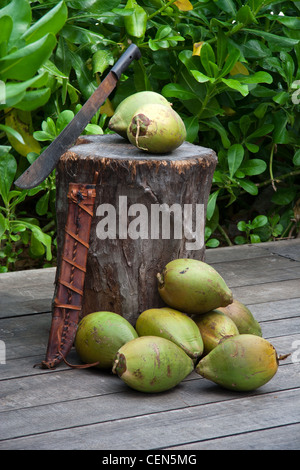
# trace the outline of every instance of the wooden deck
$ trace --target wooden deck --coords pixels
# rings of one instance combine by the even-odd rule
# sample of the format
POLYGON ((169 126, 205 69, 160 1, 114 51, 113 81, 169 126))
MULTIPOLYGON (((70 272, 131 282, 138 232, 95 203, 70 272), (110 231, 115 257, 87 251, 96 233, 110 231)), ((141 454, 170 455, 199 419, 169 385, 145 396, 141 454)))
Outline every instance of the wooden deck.
MULTIPOLYGON (((44 359, 51 320, 51 304, 55 268, 0 274, 0 346, 2 353, 0 367, 0 450, 15 449, 72 449, 133 450, 158 451, 167 449, 171 452, 179 451, 183 454, 205 449, 300 449, 300 239, 255 245, 220 248, 207 251, 206 259, 224 278, 236 297, 248 306, 262 327, 263 336, 273 344, 279 354, 292 353, 279 367, 277 374, 265 385, 252 393, 236 393, 225 390, 193 373, 175 388, 167 392, 147 395, 129 389, 117 376, 94 369, 76 370, 63 365, 52 371, 32 367, 44 359)), ((69 362, 78 362, 74 351, 69 354, 69 362)))

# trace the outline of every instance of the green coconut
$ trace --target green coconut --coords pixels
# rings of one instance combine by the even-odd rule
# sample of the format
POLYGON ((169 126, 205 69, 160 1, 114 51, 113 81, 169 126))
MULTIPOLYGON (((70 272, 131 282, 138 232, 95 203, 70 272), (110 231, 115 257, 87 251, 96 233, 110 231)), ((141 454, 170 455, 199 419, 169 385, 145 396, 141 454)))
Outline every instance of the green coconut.
POLYGON ((197 326, 193 320, 184 313, 170 308, 153 308, 142 312, 139 316, 136 323, 135 328, 139 336, 144 336, 151 335, 163 337, 172 341, 180 347, 193 359, 199 358, 203 352, 203 343, 199 328, 197 326))
POLYGON ((123 137, 127 139, 127 130, 133 116, 136 112, 138 108, 148 103, 157 103, 162 104, 166 106, 171 107, 171 103, 165 98, 160 94, 155 92, 149 91, 143 91, 131 95, 124 99, 117 107, 113 115, 110 120, 108 125, 109 129, 117 133, 123 137))
POLYGON ((195 370, 201 376, 227 389, 238 391, 249 391, 254 390, 270 381, 277 371, 279 361, 287 356, 278 357, 275 348, 270 342, 263 338, 255 335, 247 334, 243 334, 224 339, 219 344, 200 360, 195 370))
POLYGON ((204 355, 208 354, 212 349, 218 345, 220 341, 226 337, 238 335, 239 331, 235 323, 227 316, 218 310, 214 310, 203 314, 194 315, 192 318, 199 330, 204 344, 204 355))
POLYGON ((262 332, 261 327, 257 320, 254 317, 252 313, 249 308, 237 299, 233 299, 233 302, 229 305, 225 307, 218 307, 217 310, 227 315, 230 319, 234 321, 238 329, 240 334, 253 334, 258 336, 262 336, 262 332))
POLYGON ((87 364, 95 364, 96 367, 104 369, 112 368, 114 359, 117 352, 122 345, 138 336, 137 332, 131 324, 123 317, 113 312, 106 311, 92 312, 81 319, 78 326, 75 339, 75 348, 78 355, 83 362, 87 364))
POLYGON ((168 390, 176 386, 188 375, 193 371, 194 367, 193 361, 181 348, 171 341, 165 338, 154 336, 142 336, 128 342, 120 348, 116 356, 113 368, 113 373, 117 374, 129 387, 141 392, 152 393, 160 392, 168 390))
POLYGON ((206 313, 221 306, 226 306, 232 302, 232 293, 225 281, 217 271, 213 267, 206 263, 195 259, 180 258, 172 261, 167 264, 162 272, 157 274, 159 294, 165 303, 172 308, 190 314, 206 313))
POLYGON ((171 152, 177 148, 185 141, 186 135, 186 128, 179 114, 169 106, 155 103, 149 103, 139 108, 133 116, 127 130, 127 137, 132 144, 144 151, 155 154, 163 154, 171 152))

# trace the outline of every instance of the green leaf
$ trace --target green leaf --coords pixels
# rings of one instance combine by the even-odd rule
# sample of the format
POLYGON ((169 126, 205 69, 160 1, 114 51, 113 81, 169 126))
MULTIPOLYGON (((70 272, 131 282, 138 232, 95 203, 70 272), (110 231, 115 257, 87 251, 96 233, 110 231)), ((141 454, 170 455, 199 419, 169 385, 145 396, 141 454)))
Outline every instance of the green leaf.
POLYGON ((258 129, 248 136, 246 140, 248 141, 253 139, 257 139, 257 138, 266 136, 267 135, 272 132, 274 128, 274 124, 267 124, 260 126, 258 129))
POLYGON ((269 84, 273 82, 273 77, 269 73, 261 71, 257 72, 252 75, 244 76, 239 76, 239 81, 242 83, 252 84, 261 83, 267 83, 269 84))
POLYGON ((271 50, 262 42, 258 40, 254 39, 248 41, 243 45, 241 45, 241 47, 244 57, 248 59, 262 59, 262 58, 271 56, 272 54, 271 50))
POLYGON ((244 136, 245 135, 246 135, 251 124, 251 119, 249 115, 248 114, 244 114, 240 119, 239 121, 239 125, 241 130, 244 136))
POLYGON ((296 17, 292 17, 285 15, 272 15, 266 14, 265 17, 269 19, 273 22, 273 21, 277 21, 285 26, 290 29, 299 30, 300 28, 300 19, 296 17))
POLYGON ((245 221, 239 221, 237 225, 238 230, 241 231, 247 231, 249 226, 248 225, 245 221))
POLYGON ((102 129, 99 125, 93 124, 92 125, 91 123, 87 125, 85 129, 86 134, 95 135, 99 135, 103 134, 103 130, 102 129))
POLYGON ((251 34, 259 36, 267 41, 273 52, 274 51, 281 52, 283 49, 290 50, 296 45, 298 44, 299 40, 300 39, 294 39, 283 36, 276 35, 268 32, 259 30, 244 28, 243 30, 248 33, 251 34))
POLYGON ((288 86, 291 86, 295 69, 295 65, 291 55, 284 51, 280 53, 280 58, 282 62, 282 67, 284 71, 284 73, 288 86))
POLYGON ((261 241, 260 236, 256 234, 250 234, 250 242, 253 243, 260 243, 261 241))
POLYGON ((21 100, 14 106, 18 109, 25 111, 32 111, 37 109, 43 106, 48 102, 51 95, 51 89, 49 88, 43 88, 39 90, 34 90, 26 92, 22 100, 21 100))
POLYGON ((51 245, 52 240, 50 236, 42 231, 40 227, 31 222, 27 221, 32 219, 20 219, 16 221, 12 221, 12 226, 17 226, 21 224, 32 232, 36 240, 43 244, 46 250, 46 258, 49 262, 52 258, 51 245))
POLYGON ((70 50, 70 55, 72 59, 72 64, 75 71, 79 86, 82 94, 85 100, 89 98, 96 89, 97 87, 92 74, 87 67, 85 62, 79 53, 75 53, 70 50))
POLYGON ((55 36, 52 34, 47 34, 46 36, 33 43, 30 44, 0 59, 0 75, 1 79, 7 79, 7 78, 19 80, 25 80, 30 79, 50 56, 55 46, 56 42, 55 36))
MULTIPOLYGON (((76 25, 71 23, 66 23, 63 28, 61 33, 65 39, 69 41, 70 43, 82 45, 83 44, 93 44, 95 45, 100 44, 100 47, 102 47, 104 42, 104 36, 101 34, 76 25)), ((73 51, 69 48, 69 52, 73 51)), ((108 42, 112 42, 109 39, 108 42)))
POLYGON ((8 197, 10 189, 13 183, 17 168, 17 164, 16 160, 13 155, 9 154, 0 156, 0 176, 1 174, 0 183, 0 194, 6 204, 7 200, 8 202, 8 197))
POLYGON ((220 190, 218 190, 209 195, 208 203, 207 204, 207 212, 206 216, 207 220, 211 220, 212 216, 213 217, 216 205, 217 198, 219 194, 220 190))
POLYGON ((155 40, 149 39, 148 43, 149 47, 151 50, 156 51, 160 49, 159 44, 157 44, 157 42, 155 40))
POLYGON ((222 82, 226 84, 228 87, 237 91, 243 95, 243 96, 247 96, 249 92, 247 85, 245 85, 241 84, 238 80, 230 79, 226 79, 222 78, 222 82))
POLYGON ((232 178, 237 170, 240 166, 243 160, 244 156, 244 149, 242 145, 240 144, 233 144, 228 150, 228 164, 230 176, 232 178))
POLYGON ((252 23, 253 23, 257 24, 258 22, 255 17, 253 13, 248 5, 243 5, 238 11, 236 15, 236 18, 239 23, 243 23, 245 25, 252 23))
POLYGON ((230 15, 235 16, 236 15, 235 2, 231 0, 214 0, 214 2, 219 8, 227 13, 232 14, 230 15))
POLYGON ((213 49, 209 43, 205 42, 204 43, 201 48, 200 59, 203 67, 206 72, 210 77, 214 76, 213 64, 214 64, 216 60, 215 55, 213 49))
POLYGON ((86 11, 94 15, 99 15, 105 12, 111 11, 112 9, 117 7, 120 3, 120 0, 71 0, 69 3, 70 7, 76 9, 83 11, 86 11))
POLYGON ((293 164, 296 166, 300 166, 300 149, 298 149, 295 153, 293 157, 293 164))
POLYGON ((4 215, 0 213, 0 241, 7 228, 7 219, 3 216, 4 215))
POLYGON ((227 36, 225 34, 221 28, 219 28, 217 36, 217 62, 220 69, 223 65, 226 59, 227 54, 228 40, 227 36))
POLYGON ((11 149, 11 146, 1 145, 0 146, 0 156, 3 156, 8 154, 11 149))
POLYGON ((42 131, 37 131, 33 132, 33 137, 38 141, 51 141, 55 139, 56 138, 52 135, 46 132, 42 131))
POLYGON ((5 98, 6 104, 2 107, 13 107, 25 97, 26 91, 29 87, 43 86, 46 83, 48 75, 45 73, 40 74, 42 75, 38 75, 28 80, 20 82, 7 82, 5 85, 5 98))
POLYGON ((26 39, 25 40, 27 44, 31 43, 40 39, 49 33, 57 34, 61 29, 65 23, 67 19, 68 13, 67 8, 63 0, 54 7, 50 10, 37 21, 23 34, 22 39, 26 39))
POLYGON ((12 0, 9 4, 0 10, 0 17, 6 16, 10 16, 13 21, 13 25, 9 40, 8 49, 13 45, 28 28, 31 22, 31 8, 28 0, 12 0))
POLYGON ((291 203, 295 198, 298 191, 294 188, 278 188, 276 192, 273 195, 271 199, 273 203, 280 205, 287 205, 291 203))
POLYGON ((43 256, 45 252, 45 248, 43 244, 36 238, 33 232, 31 233, 30 242, 30 255, 35 257, 39 257, 43 256))
POLYGON ((252 153, 257 153, 260 149, 258 145, 247 142, 245 144, 248 150, 252 153))
MULTIPOLYGON (((3 43, 7 46, 12 30, 13 26, 13 21, 11 17, 9 16, 4 16, 0 17, 0 44, 3 43)), ((5 51, 3 54, 3 50, 1 51, 3 55, 7 53, 7 47, 5 47, 5 51)))
POLYGON ((213 82, 214 80, 214 79, 202 73, 197 70, 190 70, 190 72, 193 76, 199 83, 203 83, 209 81, 213 82))
POLYGON ((273 137, 273 141, 278 144, 288 144, 289 142, 289 138, 287 128, 288 121, 288 117, 285 112, 281 109, 276 113, 274 113, 273 118, 274 124, 273 137))
POLYGON ((229 148, 231 143, 230 144, 230 140, 228 138, 226 130, 217 118, 213 118, 213 119, 202 121, 205 125, 214 129, 218 132, 221 138, 223 146, 226 148, 229 148))
POLYGON ((124 17, 124 22, 127 33, 131 36, 138 38, 142 38, 145 34, 147 23, 147 14, 143 8, 134 0, 128 0, 126 4, 125 9, 129 8, 134 10, 134 13, 132 15, 124 17))
POLYGON ((267 166, 266 162, 264 160, 258 159, 251 159, 241 165, 239 169, 246 175, 251 176, 261 174, 266 170, 267 166))
POLYGON ((155 39, 162 39, 166 37, 171 33, 172 29, 169 25, 162 25, 162 26, 158 28, 157 33, 156 31, 155 39))
POLYGON ((251 223, 251 229, 255 229, 263 226, 267 224, 268 222, 268 218, 266 216, 262 215, 257 215, 259 216, 255 217, 251 223))
POLYGON ((276 103, 282 105, 286 104, 290 99, 291 98, 289 93, 287 92, 282 91, 273 97, 272 100, 276 103))
POLYGON ((94 74, 98 72, 102 75, 105 70, 110 66, 114 64, 114 60, 113 56, 110 51, 100 49, 100 50, 96 51, 92 58, 92 62, 93 72, 94 74))
POLYGON ((241 236, 236 236, 234 240, 236 244, 240 245, 248 243, 247 242, 247 241, 245 237, 241 236))
POLYGON ((178 56, 180 60, 185 66, 188 71, 192 70, 196 70, 198 69, 200 65, 199 56, 193 55, 192 51, 190 50, 184 50, 180 52, 178 56))
POLYGON ((191 116, 187 118, 182 119, 184 120, 184 122, 187 134, 186 139, 189 142, 193 143, 196 139, 198 135, 199 129, 199 124, 198 117, 196 116, 191 116))
POLYGON ((48 117, 47 117, 46 121, 43 121, 42 124, 42 129, 43 131, 48 133, 53 136, 56 137, 57 133, 56 130, 56 126, 52 118, 48 117))
POLYGON ((221 72, 218 76, 218 78, 224 77, 226 75, 231 71, 233 67, 239 59, 240 57, 240 52, 239 50, 234 48, 230 52, 221 71, 221 72))
POLYGON ((46 214, 48 210, 49 198, 49 196, 50 194, 48 190, 37 202, 36 205, 36 211, 38 215, 42 216, 46 214))
POLYGON ((17 131, 11 127, 3 124, 0 124, 0 130, 2 130, 6 133, 10 134, 11 135, 19 141, 20 143, 25 144, 25 143, 21 134, 17 131))
POLYGON ((239 180, 239 183, 242 188, 247 192, 252 195, 254 195, 254 196, 258 194, 258 189, 257 187, 252 181, 248 180, 239 180))
POLYGON ((163 96, 168 97, 174 97, 178 98, 182 100, 188 100, 197 98, 197 95, 191 91, 187 89, 181 85, 174 83, 169 83, 163 87, 162 92, 163 96))
POLYGON ((59 115, 56 124, 56 129, 57 135, 59 135, 61 131, 65 128, 74 117, 74 115, 73 111, 69 110, 63 110, 59 115))

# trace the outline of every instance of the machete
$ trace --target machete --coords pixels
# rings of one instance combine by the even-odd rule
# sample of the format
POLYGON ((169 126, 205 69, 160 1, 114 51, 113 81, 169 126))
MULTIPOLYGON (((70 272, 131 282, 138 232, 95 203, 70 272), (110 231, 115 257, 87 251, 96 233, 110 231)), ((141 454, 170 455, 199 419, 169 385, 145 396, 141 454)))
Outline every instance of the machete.
POLYGON ((76 139, 85 128, 102 104, 114 89, 122 73, 130 64, 134 60, 138 60, 141 56, 140 50, 135 44, 131 44, 115 64, 102 82, 70 122, 47 148, 15 182, 16 186, 23 189, 30 189, 40 184, 53 170, 57 164, 62 154, 66 152, 74 143, 76 139))

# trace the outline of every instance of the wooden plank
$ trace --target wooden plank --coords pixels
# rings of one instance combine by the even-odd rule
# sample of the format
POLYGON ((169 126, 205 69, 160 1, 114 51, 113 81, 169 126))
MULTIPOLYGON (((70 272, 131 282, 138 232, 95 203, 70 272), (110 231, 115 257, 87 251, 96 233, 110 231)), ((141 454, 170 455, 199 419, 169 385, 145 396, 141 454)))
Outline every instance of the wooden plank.
POLYGON ((263 337, 268 338, 289 335, 295 333, 300 333, 300 316, 298 317, 287 318, 280 320, 261 322, 260 324, 262 329, 262 333, 263 337))
MULTIPOLYGON (((44 358, 52 313, 27 315, 36 310, 37 302, 44 302, 37 286, 46 288, 51 271, 38 280, 38 273, 17 273, 15 286, 22 291, 28 291, 27 295, 18 294, 20 308, 23 301, 32 302, 24 316, 21 309, 18 317, 11 307, 14 303, 14 295, 8 300, 5 296, 14 289, 13 274, 9 272, 4 285, 0 274, 0 311, 6 298, 13 318, 2 318, 0 322, 0 338, 6 342, 8 360, 0 366, 1 395, 0 410, 0 449, 82 449, 152 449, 169 448, 183 449, 189 445, 190 449, 221 448, 259 449, 262 441, 266 448, 286 449, 299 447, 299 381, 300 355, 296 352, 300 342, 300 300, 299 261, 292 261, 297 258, 299 242, 279 247, 275 244, 269 247, 256 246, 246 247, 230 247, 218 255, 214 267, 232 282, 233 295, 247 305, 262 326, 264 337, 270 340, 279 354, 292 353, 280 366, 277 374, 270 382, 256 391, 246 394, 239 394, 225 390, 200 377, 194 372, 177 387, 165 393, 152 395, 142 394, 130 389, 119 379, 111 374, 95 370, 73 370, 62 364, 55 372, 31 367, 44 358), (229 261, 230 250, 234 260, 229 261), (232 416, 239 416, 238 420, 232 420, 232 416), (31 284, 34 276, 36 284, 31 284)), ((73 348, 69 358, 71 362, 77 363, 78 359, 73 348)), ((52 286, 48 285, 47 297, 52 300, 52 286)))
MULTIPOLYGON (((20 298, 14 300, 15 296, 8 294, 9 295, 3 294, 1 301, 1 313, 0 317, 5 318, 9 317, 14 318, 16 315, 20 316, 24 315, 29 315, 35 313, 45 313, 51 311, 51 304, 52 300, 49 295, 47 298, 43 298, 39 299, 35 298, 28 300, 20 298)), ((33 291, 38 292, 38 288, 31 290, 30 295, 32 295, 33 291)), ((45 294, 41 294, 42 296, 45 294)))
POLYGON ((295 238, 297 239, 279 241, 278 243, 271 242, 260 244, 263 248, 269 251, 270 253, 275 254, 294 260, 300 261, 300 238, 295 238))
POLYGON ((292 279, 290 280, 284 280, 275 282, 271 282, 249 286, 245 285, 231 288, 234 296, 242 302, 248 305, 273 301, 279 300, 283 301, 289 299, 299 299, 299 291, 300 279, 292 279))
POLYGON ((260 244, 252 244, 248 245, 240 245, 232 246, 217 248, 206 249, 205 256, 205 262, 212 265, 218 263, 229 263, 236 260, 246 260, 248 259, 264 257, 269 255, 269 252, 263 248, 260 244))
MULTIPOLYGON (((13 273, 4 273, 0 275, 1 296, 0 301, 0 317, 4 317, 50 311, 54 290, 53 280, 55 271, 51 268, 47 270, 35 270, 13 273), (13 281, 13 274, 16 274, 16 282, 13 281), (38 275, 38 271, 40 271, 40 278, 38 275)), ((300 288, 300 263, 275 256, 267 256, 263 258, 252 258, 244 260, 239 259, 228 264, 222 262, 214 263, 214 267, 224 278, 231 289, 235 289, 248 285, 262 284, 277 281, 283 282, 290 279, 294 281, 295 287, 292 297, 295 297, 300 288)))
MULTIPOLYGON (((200 435, 203 442, 208 439, 224 437, 235 434, 262 430, 299 423, 300 405, 300 388, 286 391, 251 396, 247 396, 215 403, 209 403, 183 408, 127 418, 122 418, 81 426, 72 425, 68 428, 18 437, 11 439, 4 438, 0 443, 0 449, 45 450, 74 449, 78 450, 87 449, 112 449, 117 450, 148 449, 159 449, 192 442, 198 441, 200 435), (239 419, 231 419, 236 415, 239 419)), ((49 407, 47 415, 41 413, 31 421, 32 426, 42 426, 43 420, 51 427, 53 413, 60 416, 61 425, 68 426, 68 420, 73 418, 80 409, 79 402, 69 417, 66 413, 62 403, 57 403, 49 407)), ((21 420, 23 414, 27 409, 22 409, 19 414, 14 429, 18 426, 22 434, 22 426, 25 421, 21 420)), ((90 409, 90 413, 94 412, 101 407, 102 399, 90 409)), ((279 448, 285 448, 287 443, 283 435, 279 448)), ((138 413, 136 397, 132 403, 138 413)), ((111 403, 111 411, 116 405, 115 398, 111 403)), ((118 403, 119 411, 123 412, 122 403, 118 403)), ((150 396, 150 400, 156 398, 159 402, 160 397, 150 396)), ((248 449, 246 440, 243 448, 248 449)), ((199 389, 200 396, 204 390, 199 389)))
MULTIPOLYGON (((27 356, 35 356, 43 354, 46 350, 48 340, 48 336, 51 323, 51 313, 43 314, 31 315, 23 317, 9 318, 1 320, 0 340, 5 341, 6 347, 6 360, 15 359, 27 356)), ((288 335, 300 332, 300 317, 291 317, 280 320, 268 321, 264 322, 263 312, 261 312, 260 323, 262 328, 263 336, 267 337, 272 336, 288 335)))
POLYGON ((6 360, 8 361, 14 358, 21 358, 27 356, 35 356, 46 350, 48 341, 48 337, 51 321, 51 313, 46 313, 44 314, 40 314, 2 319, 1 322, 0 339, 5 342, 6 348, 6 360))
MULTIPOLYGON (((299 386, 298 371, 293 364, 280 367, 278 373, 269 383, 259 389, 248 394, 241 394, 222 389, 194 373, 177 387, 165 393, 149 395, 140 393, 128 388, 118 377, 98 371, 71 371, 67 374, 47 374, 42 376, 3 382, 1 395, 0 436, 8 438, 13 438, 40 432, 46 432, 64 428, 120 419, 177 409, 194 407, 194 406, 233 400, 248 396, 252 398, 257 395, 278 392, 299 386), (41 420, 40 416, 52 418, 41 420)), ((254 417, 257 412, 253 411, 254 417)))
POLYGON ((54 293, 54 273, 53 269, 34 270, 12 273, 4 273, 0 274, 0 318, 13 317, 19 315, 23 315, 41 312, 46 312, 51 310, 51 304, 54 293), (16 274, 16 278, 14 278, 13 274, 16 274))
POLYGON ((237 260, 230 263, 218 263, 214 264, 214 267, 225 280, 229 287, 234 287, 249 286, 250 290, 252 285, 264 284, 266 283, 289 280, 298 280, 298 288, 300 285, 300 263, 296 261, 275 256, 269 256, 264 258, 259 258, 244 260, 237 260))
MULTIPOLYGON (((40 354, 14 358, 6 361, 6 364, 2 364, 0 368, 0 381, 43 374, 60 373, 64 373, 66 370, 70 372, 71 369, 63 363, 56 369, 52 371, 41 369, 38 367, 34 368, 34 364, 40 364, 45 356, 45 351, 44 347, 40 354)), ((285 336, 279 336, 270 338, 266 337, 273 345, 276 348, 278 355, 281 355, 294 352, 296 356, 296 349, 299 348, 300 333, 296 333, 285 336)), ((79 364, 80 361, 73 347, 68 356, 69 362, 73 364, 79 364)), ((285 364, 291 363, 291 356, 284 361, 285 364)), ((300 355, 298 359, 300 360, 300 355)))
POLYGON ((279 319, 287 318, 296 316, 300 316, 300 297, 295 298, 289 298, 285 300, 281 300, 265 302, 250 304, 247 305, 258 322, 263 321, 279 319))
POLYGON ((49 283, 54 283, 56 268, 45 268, 43 269, 36 269, 4 273, 0 273, 0 291, 4 292, 11 289, 31 287, 33 285, 46 285, 49 283))
POLYGON ((212 264, 220 262, 230 262, 236 260, 246 260, 246 259, 269 256, 271 254, 275 254, 299 261, 300 247, 300 238, 296 239, 274 242, 267 242, 256 244, 251 244, 230 246, 215 248, 206 248, 206 263, 212 264))
POLYGON ((298 371, 298 374, 300 374, 300 352, 299 354, 300 348, 300 333, 296 333, 291 335, 277 337, 267 338, 275 348, 277 352, 277 355, 281 355, 290 354, 290 356, 286 358, 282 365, 285 365, 289 363, 293 363, 295 367, 298 371))
MULTIPOLYGON (((175 409, 192 407, 201 404, 238 399, 243 396, 253 397, 257 395, 278 392, 299 387, 299 367, 292 363, 288 364, 281 363, 276 375, 270 382, 259 389, 248 394, 242 394, 224 390, 199 376, 195 371, 178 386, 171 390, 164 393, 152 395, 140 393, 130 389, 116 376, 102 371, 66 371, 62 374, 58 372, 1 382, 0 436, 12 437, 39 432, 45 432, 71 426, 85 425, 97 422, 107 421, 175 409), (51 424, 47 421, 38 421, 41 415, 46 416, 51 414, 51 424), (61 423, 61 415, 63 409, 64 421, 61 423), (58 403, 62 404, 57 408, 58 403)), ((254 417, 257 411, 253 410, 254 417)))
POLYGON ((222 438, 213 438, 208 440, 191 443, 178 446, 165 448, 165 450, 187 451, 204 450, 245 450, 243 449, 258 450, 300 450, 300 424, 293 424, 291 425, 273 427, 269 429, 257 431, 252 431, 222 438))

